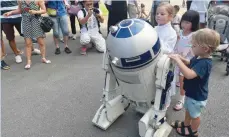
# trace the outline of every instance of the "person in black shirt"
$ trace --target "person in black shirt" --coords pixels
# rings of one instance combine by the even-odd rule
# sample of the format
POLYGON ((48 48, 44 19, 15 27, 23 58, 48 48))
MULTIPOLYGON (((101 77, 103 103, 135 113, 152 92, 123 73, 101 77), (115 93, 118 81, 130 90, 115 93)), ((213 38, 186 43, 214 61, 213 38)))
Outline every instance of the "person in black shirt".
POLYGON ((107 30, 109 34, 109 30, 110 26, 116 25, 119 22, 125 19, 127 19, 127 4, 126 0, 121 0, 123 1, 112 1, 109 12, 108 21, 107 30))

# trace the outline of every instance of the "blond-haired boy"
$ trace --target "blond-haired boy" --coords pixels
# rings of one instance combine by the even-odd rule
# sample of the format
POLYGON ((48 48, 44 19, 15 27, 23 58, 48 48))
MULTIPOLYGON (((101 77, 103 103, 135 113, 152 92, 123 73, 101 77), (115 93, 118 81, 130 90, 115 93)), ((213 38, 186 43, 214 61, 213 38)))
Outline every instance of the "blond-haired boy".
POLYGON ((208 95, 208 85, 209 77, 211 72, 212 64, 211 53, 214 52, 220 43, 220 35, 216 31, 206 28, 205 29, 201 29, 196 32, 192 35, 192 41, 191 41, 193 53, 195 55, 190 61, 176 54, 169 55, 170 58, 176 62, 185 78, 184 81, 185 98, 185 102, 184 106, 186 110, 185 117, 185 121, 183 122, 176 121, 171 124, 176 129, 177 133, 183 136, 187 136, 198 137, 198 128, 200 124, 200 117, 202 109, 206 106, 208 95))

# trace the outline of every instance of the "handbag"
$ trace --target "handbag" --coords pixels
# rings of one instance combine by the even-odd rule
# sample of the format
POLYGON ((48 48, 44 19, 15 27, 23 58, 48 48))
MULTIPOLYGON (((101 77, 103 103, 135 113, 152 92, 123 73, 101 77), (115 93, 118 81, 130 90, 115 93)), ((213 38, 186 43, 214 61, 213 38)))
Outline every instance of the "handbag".
POLYGON ((40 26, 44 32, 50 32, 50 31, 52 28, 54 24, 54 23, 50 17, 46 17, 40 16, 41 17, 36 16, 38 19, 39 17, 40 26))

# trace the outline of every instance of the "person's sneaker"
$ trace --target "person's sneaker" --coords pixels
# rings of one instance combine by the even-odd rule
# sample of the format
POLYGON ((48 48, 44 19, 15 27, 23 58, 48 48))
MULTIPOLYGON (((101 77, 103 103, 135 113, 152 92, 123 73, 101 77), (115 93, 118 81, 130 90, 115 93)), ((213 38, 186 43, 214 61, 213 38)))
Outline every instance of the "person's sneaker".
POLYGON ((64 39, 63 38, 59 38, 60 42, 64 43, 64 39))
POLYGON ((80 55, 81 54, 82 55, 86 55, 87 53, 86 54, 87 48, 85 47, 81 47, 80 55))
POLYGON ((1 63, 1 69, 5 70, 9 70, 10 68, 10 66, 6 64, 4 60, 2 60, 1 63))
POLYGON ((56 48, 55 53, 57 55, 61 53, 60 50, 60 48, 56 48))
POLYGON ((66 46, 64 51, 68 54, 72 53, 72 51, 67 47, 66 46))
POLYGON ((32 55, 40 55, 41 53, 39 49, 34 48, 33 52, 32 50, 32 55))
POLYGON ((73 34, 69 34, 69 38, 72 38, 73 36, 73 34))
POLYGON ((16 63, 21 63, 22 61, 22 59, 20 55, 16 55, 18 56, 15 56, 15 59, 16 63))
POLYGON ((72 38, 74 40, 76 40, 76 34, 74 34, 72 38))

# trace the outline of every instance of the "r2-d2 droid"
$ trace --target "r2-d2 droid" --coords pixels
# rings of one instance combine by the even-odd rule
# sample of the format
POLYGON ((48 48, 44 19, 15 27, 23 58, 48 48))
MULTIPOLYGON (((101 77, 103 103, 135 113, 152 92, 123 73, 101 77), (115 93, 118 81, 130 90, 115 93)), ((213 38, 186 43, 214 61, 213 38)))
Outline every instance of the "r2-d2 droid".
POLYGON ((110 28, 111 31, 107 38, 107 50, 104 55, 103 66, 106 72, 105 85, 103 91, 103 98, 102 96, 103 103, 97 111, 92 121, 97 126, 104 130, 105 130, 121 115, 126 111, 130 104, 134 104, 137 112, 143 113, 144 115, 140 120, 138 124, 139 128, 139 133, 141 137, 167 137, 171 131, 172 127, 166 122, 166 100, 171 97, 168 94, 173 78, 173 74, 174 68, 173 64, 168 56, 162 54, 161 49, 160 41, 156 32, 147 22, 139 19, 128 19, 122 21, 118 24, 110 28), (121 93, 118 94, 116 88, 121 88, 121 93))

